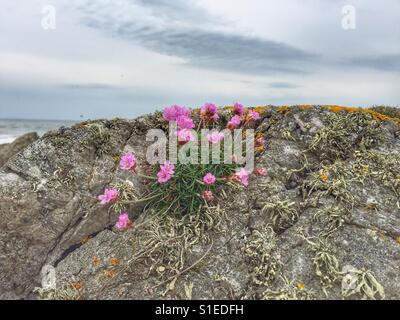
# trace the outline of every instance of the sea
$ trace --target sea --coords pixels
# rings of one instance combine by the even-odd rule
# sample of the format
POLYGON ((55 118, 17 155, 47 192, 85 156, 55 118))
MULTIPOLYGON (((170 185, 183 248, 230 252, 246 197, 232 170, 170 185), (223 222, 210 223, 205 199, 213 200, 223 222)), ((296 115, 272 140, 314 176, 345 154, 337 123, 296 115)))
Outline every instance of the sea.
POLYGON ((63 126, 67 127, 71 126, 78 121, 49 120, 33 120, 11 119, 0 119, 0 144, 4 144, 13 142, 17 138, 27 133, 32 132, 37 132, 39 136, 41 136, 48 131, 57 129, 63 126))

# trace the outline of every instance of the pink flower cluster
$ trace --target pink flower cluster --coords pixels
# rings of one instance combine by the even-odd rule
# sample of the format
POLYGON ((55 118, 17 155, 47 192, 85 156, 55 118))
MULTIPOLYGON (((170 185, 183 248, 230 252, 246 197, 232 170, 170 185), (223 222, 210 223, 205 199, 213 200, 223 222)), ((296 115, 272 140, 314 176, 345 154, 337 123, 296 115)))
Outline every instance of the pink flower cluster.
POLYGON ((174 105, 164 109, 163 116, 166 121, 178 121, 179 118, 184 117, 190 117, 190 110, 187 108, 176 105, 174 105))
POLYGON ((206 190, 208 191, 204 191, 201 195, 202 199, 203 199, 208 202, 210 202, 214 200, 214 195, 212 191, 206 190))
POLYGON ((222 142, 220 141, 224 140, 224 133, 220 132, 212 132, 212 133, 207 135, 207 137, 208 141, 212 144, 216 144, 222 142))
POLYGON ((190 129, 182 129, 177 131, 178 143, 181 144, 186 144, 186 143, 194 141, 195 139, 190 129))
POLYGON ((131 153, 127 153, 123 155, 122 154, 120 161, 120 168, 121 170, 125 170, 127 171, 132 170, 134 171, 136 167, 136 156, 131 153))
POLYGON ((98 196, 98 198, 97 198, 100 202, 103 205, 117 201, 117 200, 119 196, 119 192, 117 189, 113 188, 110 189, 106 188, 103 194, 98 196))
POLYGON ((132 223, 129 218, 128 213, 125 212, 120 215, 118 220, 115 225, 116 228, 121 230, 129 228, 132 224, 132 223))
POLYGON ((160 166, 160 171, 157 173, 158 181, 160 184, 164 184, 166 183, 171 179, 175 172, 175 167, 170 161, 166 161, 163 165, 160 166))
POLYGON ((249 173, 245 168, 241 168, 241 170, 235 173, 235 179, 239 182, 244 186, 247 187, 249 183, 249 178, 250 174, 249 173))
POLYGON ((218 109, 215 104, 211 103, 205 103, 205 105, 201 107, 200 112, 201 119, 207 122, 215 122, 219 119, 218 110, 218 109))
POLYGON ((240 126, 241 122, 242 121, 240 116, 238 115, 236 115, 232 117, 230 121, 229 121, 227 125, 228 129, 232 129, 230 130, 236 129, 240 126))
POLYGON ((239 103, 235 103, 234 106, 233 110, 234 114, 235 114, 241 117, 244 114, 245 110, 244 106, 243 105, 239 103))
POLYGON ((178 129, 176 133, 179 143, 182 144, 193 141, 194 137, 190 129, 196 128, 193 121, 190 116, 190 110, 186 108, 177 105, 173 105, 164 109, 163 118, 167 121, 176 121, 177 127, 178 129))

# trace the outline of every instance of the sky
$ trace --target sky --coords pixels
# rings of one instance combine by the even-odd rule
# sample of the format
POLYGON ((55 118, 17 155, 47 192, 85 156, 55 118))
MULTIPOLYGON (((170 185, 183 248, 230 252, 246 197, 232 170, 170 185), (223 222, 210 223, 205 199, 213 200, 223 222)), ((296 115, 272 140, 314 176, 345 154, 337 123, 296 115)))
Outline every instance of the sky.
POLYGON ((286 0, 20 0, 0 0, 0 118, 65 119, 109 118, 115 116, 132 118, 174 104, 197 107, 208 101, 224 106, 239 102, 249 105, 335 104, 357 106, 369 106, 377 104, 400 106, 400 0, 286 0))

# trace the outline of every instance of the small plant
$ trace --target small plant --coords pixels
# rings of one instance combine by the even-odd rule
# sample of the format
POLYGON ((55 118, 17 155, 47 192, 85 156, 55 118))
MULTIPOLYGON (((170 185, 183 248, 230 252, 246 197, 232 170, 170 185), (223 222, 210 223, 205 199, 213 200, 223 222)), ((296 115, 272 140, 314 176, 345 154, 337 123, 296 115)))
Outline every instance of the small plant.
POLYGON ((315 298, 313 291, 306 288, 304 284, 300 283, 294 279, 290 281, 285 277, 281 277, 283 284, 283 286, 277 290, 273 290, 269 289, 265 290, 262 295, 262 299, 267 300, 314 300, 315 298))
POLYGON ((316 212, 314 216, 314 220, 321 222, 325 224, 325 230, 322 235, 323 237, 327 237, 344 225, 345 222, 349 219, 350 213, 348 210, 332 204, 320 209, 316 212))
POLYGON ((314 255, 312 259, 313 264, 315 268, 315 273, 320 279, 321 283, 324 293, 328 296, 326 289, 332 287, 333 283, 334 283, 341 279, 340 269, 340 265, 336 257, 332 253, 332 248, 330 244, 326 238, 320 237, 314 241, 309 237, 305 235, 301 230, 299 235, 302 239, 306 241, 308 245, 310 250, 314 255))
POLYGON ((269 201, 264 203, 264 208, 263 206, 262 212, 269 214, 272 224, 276 228, 280 229, 284 229, 294 224, 297 220, 299 216, 298 212, 294 207, 295 203, 293 202, 277 200, 273 202, 269 201))
POLYGON ((248 262, 252 267, 252 282, 256 285, 261 285, 268 286, 276 277, 282 265, 279 254, 276 251, 276 236, 271 226, 267 225, 262 231, 254 230, 243 249, 245 257, 248 262))

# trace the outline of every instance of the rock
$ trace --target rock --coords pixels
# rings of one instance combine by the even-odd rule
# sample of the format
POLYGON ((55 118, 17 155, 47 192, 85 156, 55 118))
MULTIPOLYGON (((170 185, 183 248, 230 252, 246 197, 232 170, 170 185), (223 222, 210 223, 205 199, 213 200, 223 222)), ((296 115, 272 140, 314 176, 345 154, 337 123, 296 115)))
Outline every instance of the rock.
POLYGON ((20 152, 39 138, 37 134, 38 133, 32 132, 34 133, 28 133, 18 138, 13 142, 9 144, 4 144, 0 145, 0 167, 4 165, 8 159, 9 159, 20 152))
POLYGON ((256 156, 256 167, 266 167, 268 176, 252 177, 248 188, 226 187, 215 204, 204 210, 200 216, 154 216, 148 208, 139 203, 127 208, 134 226, 125 232, 112 228, 118 216, 115 210, 99 205, 96 197, 105 187, 114 184, 129 186, 137 198, 146 191, 145 179, 116 169, 118 156, 125 151, 132 151, 138 156, 138 173, 145 173, 146 132, 150 128, 159 128, 164 126, 158 114, 127 121, 121 119, 92 121, 47 134, 6 163, 0 172, 0 271, 0 299, 28 298, 75 299, 352 299, 374 298, 400 299, 400 179, 398 172, 400 157, 399 124, 394 120, 377 121, 372 113, 343 109, 299 106, 286 109, 270 107, 255 130, 266 138, 266 150, 256 156), (47 281, 51 265, 55 270, 57 287, 33 290, 47 281))

